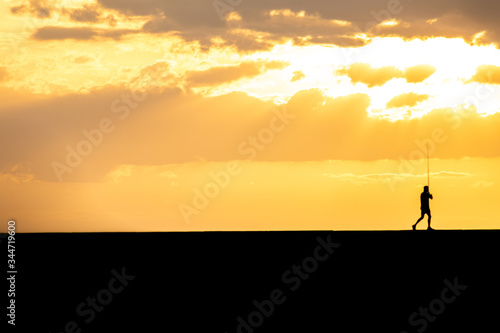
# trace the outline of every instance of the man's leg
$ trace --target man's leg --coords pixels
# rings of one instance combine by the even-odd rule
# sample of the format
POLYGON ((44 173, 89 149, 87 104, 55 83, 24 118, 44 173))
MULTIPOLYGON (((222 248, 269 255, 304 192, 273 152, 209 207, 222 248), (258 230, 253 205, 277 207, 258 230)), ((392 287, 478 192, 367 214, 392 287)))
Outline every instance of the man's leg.
POLYGON ((426 213, 422 210, 421 212, 421 216, 412 227, 413 229, 414 231, 415 229, 417 224, 424 218, 425 214, 426 213))
POLYGON ((428 229, 432 229, 431 226, 431 215, 430 211, 427 212, 428 218, 428 229))

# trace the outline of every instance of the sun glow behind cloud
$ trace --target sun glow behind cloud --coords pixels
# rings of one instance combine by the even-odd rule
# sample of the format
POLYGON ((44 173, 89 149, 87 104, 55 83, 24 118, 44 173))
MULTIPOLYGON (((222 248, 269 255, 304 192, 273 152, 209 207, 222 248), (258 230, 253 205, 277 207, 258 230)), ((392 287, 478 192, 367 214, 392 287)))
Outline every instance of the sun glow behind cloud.
POLYGON ((295 46, 290 43, 276 46, 270 52, 262 52, 252 55, 250 59, 267 59, 287 61, 290 65, 279 71, 268 72, 252 80, 234 83, 210 89, 210 95, 217 95, 236 90, 244 91, 253 96, 266 99, 279 97, 282 101, 292 96, 298 91, 313 87, 323 89, 328 96, 335 97, 343 96, 358 92, 366 93, 371 98, 370 114, 388 116, 394 120, 406 115, 410 107, 391 109, 386 109, 386 104, 397 95, 408 93, 428 94, 430 98, 420 104, 410 106, 413 116, 420 116, 437 108, 457 108, 464 104, 474 104, 480 114, 492 114, 500 111, 500 92, 496 86, 467 81, 475 75, 477 68, 486 62, 495 66, 500 66, 500 51, 493 46, 471 46, 461 39, 432 38, 424 41, 418 39, 406 41, 400 38, 376 38, 371 44, 358 48, 342 48, 331 46, 295 46), (371 87, 361 83, 354 83, 345 76, 335 75, 335 71, 355 63, 363 63, 375 68, 391 66, 401 71, 412 67, 427 66, 435 68, 431 75, 421 82, 409 82, 402 77, 396 76, 380 86, 371 87), (303 78, 291 84, 290 79, 297 70, 303 73, 303 78))
MULTIPOLYGON (((458 108, 463 105, 474 105, 480 115, 493 114, 500 110, 500 93, 496 86, 483 82, 469 82, 480 65, 500 66, 500 51, 493 45, 472 45, 459 38, 440 37, 423 39, 416 38, 406 40, 399 37, 374 37, 367 45, 359 47, 341 47, 333 45, 296 45, 290 40, 279 43, 269 50, 243 54, 219 37, 211 40, 220 44, 204 53, 196 43, 188 43, 173 34, 153 35, 140 35, 124 36, 112 43, 108 40, 83 41, 76 43, 70 40, 50 41, 22 40, 14 53, 5 48, 5 64, 9 66, 10 78, 4 86, 47 94, 86 91, 105 85, 133 85, 149 67, 159 62, 167 64, 161 77, 170 77, 163 82, 164 87, 176 86, 184 90, 190 89, 206 96, 215 96, 235 91, 242 91, 259 98, 283 103, 300 90, 315 88, 323 89, 327 96, 338 97, 360 92, 369 95, 371 103, 368 112, 373 115, 396 119, 418 117, 437 108, 458 108), (288 63, 286 67, 266 70, 259 74, 230 81, 193 87, 184 78, 190 73, 228 66, 236 66, 249 61, 274 61, 288 63), (374 70, 389 67, 402 72, 415 66, 429 66, 436 69, 434 73, 420 82, 409 81, 402 75, 389 76, 386 82, 372 85, 356 81, 348 76, 339 74, 341 70, 357 64, 365 64, 374 70), (416 105, 387 108, 387 103, 397 96, 410 93, 430 96, 416 105), (58 45, 72 45, 63 55, 57 49, 58 45), (37 49, 36 53, 25 51, 27 47, 37 49), (292 79, 297 72, 302 73, 299 79, 292 79)), ((119 14, 103 11, 99 16, 116 15, 118 23, 129 29, 138 29, 145 19, 140 22, 132 18, 120 19, 119 14)), ((310 14, 285 10, 274 10, 269 12, 269 17, 308 18, 310 14)), ((57 15, 62 16, 64 11, 58 11, 53 18, 42 19, 36 18, 46 26, 63 26, 57 15)), ((66 12, 82 6, 84 2, 61 3, 66 12)), ((398 21, 393 19, 381 23, 390 26, 397 25, 398 21)), ((338 26, 349 25, 347 21, 337 21, 338 26)), ((98 6, 93 1, 85 6, 98 6)), ((163 84, 157 79, 158 86, 163 84)))

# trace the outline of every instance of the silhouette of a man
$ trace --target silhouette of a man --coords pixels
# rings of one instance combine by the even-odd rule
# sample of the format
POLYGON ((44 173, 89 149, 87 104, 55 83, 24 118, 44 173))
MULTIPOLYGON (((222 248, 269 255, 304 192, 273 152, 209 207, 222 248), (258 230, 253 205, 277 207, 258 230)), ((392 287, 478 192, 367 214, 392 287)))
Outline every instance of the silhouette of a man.
POLYGON ((435 230, 430 226, 431 222, 431 216, 429 204, 429 199, 433 199, 433 195, 429 193, 429 188, 428 186, 424 186, 424 190, 421 194, 420 197, 421 205, 420 210, 421 208, 421 216, 417 221, 412 227, 413 230, 415 230, 416 226, 424 217, 426 213, 428 216, 428 226, 427 230, 435 230))

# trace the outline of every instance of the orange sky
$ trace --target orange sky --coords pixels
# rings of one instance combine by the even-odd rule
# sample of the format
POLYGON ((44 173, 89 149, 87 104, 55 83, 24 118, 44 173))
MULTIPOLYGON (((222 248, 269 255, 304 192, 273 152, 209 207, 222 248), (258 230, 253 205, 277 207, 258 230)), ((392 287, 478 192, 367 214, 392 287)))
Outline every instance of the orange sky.
POLYGON ((19 1, 13 0, 0 3, 0 146, 1 220, 17 219, 18 232, 218 230, 372 229, 409 229, 419 216, 419 195, 427 180, 426 151, 429 147, 433 221, 435 229, 499 228, 500 167, 500 27, 492 9, 500 5, 487 0, 483 9, 470 0, 459 4, 452 1, 352 1, 341 5, 319 1, 193 1, 189 3, 174 1, 19 1))

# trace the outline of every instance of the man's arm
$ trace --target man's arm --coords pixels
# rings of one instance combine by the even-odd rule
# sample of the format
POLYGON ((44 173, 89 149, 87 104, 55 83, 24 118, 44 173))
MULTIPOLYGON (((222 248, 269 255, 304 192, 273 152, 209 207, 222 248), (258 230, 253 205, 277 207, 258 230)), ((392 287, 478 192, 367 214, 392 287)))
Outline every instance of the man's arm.
POLYGON ((430 199, 433 199, 433 195, 431 194, 429 194, 430 199))

